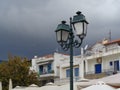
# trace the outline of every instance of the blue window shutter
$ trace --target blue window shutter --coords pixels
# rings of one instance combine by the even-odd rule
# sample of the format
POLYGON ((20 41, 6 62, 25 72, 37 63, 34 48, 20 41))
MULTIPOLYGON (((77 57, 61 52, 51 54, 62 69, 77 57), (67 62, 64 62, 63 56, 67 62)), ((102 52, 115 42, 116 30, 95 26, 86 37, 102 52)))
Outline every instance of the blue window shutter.
POLYGON ((70 77, 70 69, 67 69, 66 72, 66 77, 70 77))
POLYGON ((75 73, 74 71, 75 75, 75 76, 79 76, 79 68, 76 68, 74 69, 75 73))
POLYGON ((51 71, 51 63, 50 63, 47 65, 48 69, 48 73, 52 72, 51 71))

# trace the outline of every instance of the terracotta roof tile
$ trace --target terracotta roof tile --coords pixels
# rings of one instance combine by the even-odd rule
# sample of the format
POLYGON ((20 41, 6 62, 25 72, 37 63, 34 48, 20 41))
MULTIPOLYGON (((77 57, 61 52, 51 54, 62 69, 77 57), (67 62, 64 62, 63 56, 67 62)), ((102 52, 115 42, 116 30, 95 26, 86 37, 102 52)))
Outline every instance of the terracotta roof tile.
POLYGON ((51 54, 47 55, 42 57, 48 58, 52 58, 54 56, 51 54))
POLYGON ((113 44, 116 43, 120 44, 120 39, 115 40, 111 41, 110 41, 104 44, 105 45, 113 44))

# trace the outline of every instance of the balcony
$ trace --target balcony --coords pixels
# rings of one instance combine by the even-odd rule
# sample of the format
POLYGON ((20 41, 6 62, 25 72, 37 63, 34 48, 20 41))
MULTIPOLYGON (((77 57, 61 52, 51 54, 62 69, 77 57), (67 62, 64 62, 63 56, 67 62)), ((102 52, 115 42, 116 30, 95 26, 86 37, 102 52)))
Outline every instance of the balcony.
POLYGON ((107 51, 94 53, 88 56, 86 56, 86 59, 90 59, 95 58, 107 56, 116 54, 120 54, 120 48, 116 48, 118 49, 115 49, 107 51))
MULTIPOLYGON (((70 78, 69 77, 65 78, 61 78, 63 79, 57 78, 54 79, 54 83, 57 85, 62 85, 70 82, 70 78)), ((73 81, 76 82, 80 80, 80 77, 73 77, 73 81)))
POLYGON ((45 71, 47 72, 42 72, 40 73, 40 77, 48 77, 52 76, 50 77, 54 76, 54 70, 52 70, 49 72, 45 71))
POLYGON ((101 78, 107 76, 114 75, 112 74, 120 73, 120 71, 116 71, 113 69, 103 69, 101 73, 95 74, 95 71, 91 71, 87 72, 84 73, 85 77, 85 78, 90 79, 96 79, 101 78))

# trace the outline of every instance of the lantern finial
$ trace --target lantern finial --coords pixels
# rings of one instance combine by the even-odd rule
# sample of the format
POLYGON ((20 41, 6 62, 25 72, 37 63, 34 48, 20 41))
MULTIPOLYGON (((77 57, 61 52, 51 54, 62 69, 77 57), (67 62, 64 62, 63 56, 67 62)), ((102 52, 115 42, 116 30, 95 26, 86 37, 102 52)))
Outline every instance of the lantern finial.
POLYGON ((82 13, 79 11, 77 11, 76 14, 79 15, 82 13))
POLYGON ((64 20, 60 22, 63 24, 65 24, 67 22, 64 20))

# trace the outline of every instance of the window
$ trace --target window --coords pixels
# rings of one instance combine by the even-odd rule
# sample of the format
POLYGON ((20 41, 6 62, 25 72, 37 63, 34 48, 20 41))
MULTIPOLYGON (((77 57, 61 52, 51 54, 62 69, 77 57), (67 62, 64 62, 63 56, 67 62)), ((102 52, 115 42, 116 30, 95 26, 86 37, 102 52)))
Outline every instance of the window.
POLYGON ((43 66, 39 66, 39 73, 42 74, 43 74, 43 66))
POLYGON ((66 77, 70 77, 70 69, 67 69, 66 72, 66 77))
POLYGON ((50 63, 47 65, 48 69, 48 73, 52 72, 51 71, 51 63, 50 63))
POLYGON ((111 62, 110 60, 110 66, 114 65, 113 64, 112 60, 111 62))
POLYGON ((79 68, 75 68, 74 70, 75 72, 74 73, 76 77, 79 76, 79 68))

